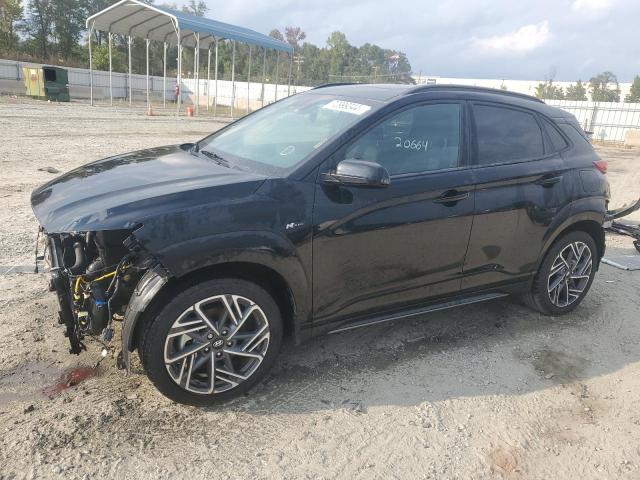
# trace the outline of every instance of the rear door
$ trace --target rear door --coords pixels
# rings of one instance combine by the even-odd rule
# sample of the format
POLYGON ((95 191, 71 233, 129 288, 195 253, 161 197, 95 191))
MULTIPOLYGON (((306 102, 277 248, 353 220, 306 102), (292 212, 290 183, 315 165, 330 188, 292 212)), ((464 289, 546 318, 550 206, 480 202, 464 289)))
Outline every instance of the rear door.
POLYGON ((543 243, 545 233, 559 208, 566 203, 565 187, 568 183, 565 174, 565 170, 558 148, 554 148, 543 128, 542 119, 536 112, 501 104, 484 103, 472 103, 473 141, 473 168, 476 176, 475 211, 468 252, 465 262, 462 289, 471 289, 528 279, 534 271, 543 243))
POLYGON ((317 326, 364 313, 388 310, 426 299, 458 292, 473 214, 473 179, 467 160, 464 104, 456 101, 441 101, 414 105, 392 113, 338 152, 323 168, 330 171, 342 159, 358 159, 380 163, 391 173, 391 183, 385 188, 368 188, 317 184, 314 214, 313 264, 313 291, 314 315, 317 326))

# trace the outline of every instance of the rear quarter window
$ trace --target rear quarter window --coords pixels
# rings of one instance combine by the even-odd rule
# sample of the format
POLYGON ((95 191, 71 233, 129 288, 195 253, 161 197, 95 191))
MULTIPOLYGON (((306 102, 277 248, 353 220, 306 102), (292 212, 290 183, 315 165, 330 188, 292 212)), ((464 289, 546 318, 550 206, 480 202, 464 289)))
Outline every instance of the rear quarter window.
POLYGON ((569 145, 565 139, 554 124, 550 121, 545 118, 542 118, 542 122, 549 137, 551 141, 554 151, 560 151, 565 149, 569 145))
POLYGON ((573 143, 575 148, 576 148, 580 151, 587 151, 592 152, 593 148, 586 136, 581 130, 579 126, 575 126, 572 124, 562 123, 558 125, 562 131, 573 143))
POLYGON ((544 143, 541 129, 534 115, 524 111, 504 107, 475 104, 473 110, 476 129, 477 147, 477 164, 484 165, 515 162, 533 159, 544 155, 544 143))

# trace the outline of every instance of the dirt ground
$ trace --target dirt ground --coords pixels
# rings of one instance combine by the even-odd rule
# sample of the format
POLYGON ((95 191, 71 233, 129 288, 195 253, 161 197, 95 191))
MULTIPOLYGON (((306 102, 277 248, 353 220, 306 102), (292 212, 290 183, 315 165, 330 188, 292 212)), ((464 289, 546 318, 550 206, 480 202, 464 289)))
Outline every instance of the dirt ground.
MULTIPOLYGON (((240 399, 215 408, 201 409, 177 405, 157 393, 138 366, 129 377, 117 370, 110 354, 89 378, 57 394, 55 385, 69 368, 90 367, 99 359, 100 345, 90 341, 86 354, 71 356, 56 317, 56 299, 47 290, 47 274, 0 274, 0 479, 19 478, 273 478, 560 479, 640 479, 640 272, 625 272, 603 264, 587 299, 573 314, 557 319, 543 317, 508 299, 433 314, 425 317, 319 338, 296 348, 288 344, 268 380, 240 399)), ((0 267, 31 264, 37 224, 29 206, 30 191, 56 175, 39 169, 49 167, 62 171, 105 156, 135 149, 194 140, 221 126, 209 119, 146 118, 141 112, 73 104, 59 105, 0 97, 0 267)), ((640 196, 640 151, 599 147, 600 154, 609 161, 614 207, 640 196)), ((629 239, 608 237, 608 252, 635 253, 629 239)))

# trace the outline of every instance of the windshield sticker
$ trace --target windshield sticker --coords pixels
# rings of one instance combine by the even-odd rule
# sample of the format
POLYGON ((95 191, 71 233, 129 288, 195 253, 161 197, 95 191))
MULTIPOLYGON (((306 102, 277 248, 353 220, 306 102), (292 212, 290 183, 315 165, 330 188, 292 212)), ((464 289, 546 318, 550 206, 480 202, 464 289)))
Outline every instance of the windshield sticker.
POLYGON ((321 108, 337 111, 349 113, 357 115, 361 115, 365 113, 371 109, 371 106, 340 100, 333 100, 321 108))
POLYGON ((281 156, 285 156, 290 154, 294 152, 295 150, 295 146, 291 145, 285 147, 280 153, 281 156))

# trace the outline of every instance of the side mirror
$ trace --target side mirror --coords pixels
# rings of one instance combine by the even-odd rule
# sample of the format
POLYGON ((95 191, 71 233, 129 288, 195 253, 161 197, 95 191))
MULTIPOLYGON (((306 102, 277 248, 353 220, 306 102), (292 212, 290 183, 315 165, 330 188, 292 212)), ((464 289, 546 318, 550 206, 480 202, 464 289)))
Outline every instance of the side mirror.
POLYGON ((323 182, 327 184, 369 187, 385 187, 389 185, 390 181, 390 177, 388 171, 382 166, 377 163, 352 159, 347 159, 340 162, 337 166, 335 171, 321 174, 323 182))

